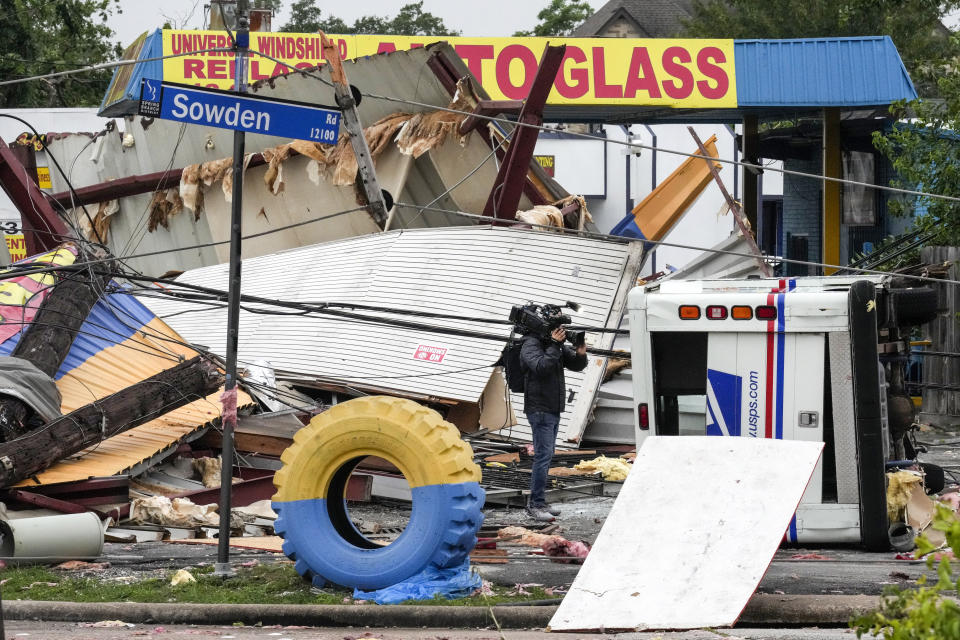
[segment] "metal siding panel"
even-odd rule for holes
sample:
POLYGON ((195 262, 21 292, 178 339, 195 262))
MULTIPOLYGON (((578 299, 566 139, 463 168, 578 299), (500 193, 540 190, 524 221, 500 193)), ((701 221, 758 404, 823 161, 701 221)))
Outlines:
MULTIPOLYGON (((90 477, 114 475, 128 470, 194 435, 205 425, 220 417, 219 391, 207 397, 182 406, 139 426, 102 441, 81 454, 63 459, 35 476, 40 484, 84 480, 90 477)), ((197 354, 191 349, 178 344, 183 339, 162 322, 153 318, 141 332, 120 344, 103 349, 57 380, 57 385, 62 395, 61 409, 64 414, 139 382, 171 366, 170 353, 189 359, 197 354)), ((248 405, 253 401, 241 390, 238 400, 240 406, 248 405)), ((36 485, 31 478, 17 486, 36 485)))
MULTIPOLYGON (((579 301, 583 306, 573 319, 579 324, 606 325, 629 262, 636 263, 636 252, 629 244, 502 228, 479 227, 393 232, 300 248, 244 261, 243 293, 303 302, 334 301, 506 319, 511 306, 526 301, 548 302, 579 301), (276 274, 285 274, 278 283, 276 274)), ((482 393, 502 346, 500 342, 310 316, 265 316, 243 312, 240 329, 240 362, 267 360, 280 372, 394 389, 398 392, 476 402, 482 393), (442 365, 414 361, 413 354, 419 344, 447 347, 442 365), (465 369, 477 370, 438 374, 465 369)), ((226 340, 222 308, 186 313, 194 304, 176 299, 145 298, 143 302, 190 340, 221 352, 226 340)), ((186 272, 180 281, 221 289, 226 287, 227 265, 219 265, 186 272)), ((428 324, 477 329, 507 337, 509 326, 425 319, 428 324)), ((568 435, 569 415, 563 414, 560 438, 579 436, 580 424, 568 435)), ((580 392, 584 374, 568 373, 569 386, 580 392)), ((514 399, 516 407, 522 407, 522 399, 514 399)))
POLYGON ((833 424, 837 481, 837 496, 839 504, 859 504, 859 489, 854 408, 852 392, 852 374, 850 352, 850 336, 848 331, 828 333, 832 402, 833 424))
POLYGON ((797 106, 831 107, 842 107, 886 105, 897 100, 915 100, 917 94, 893 43, 888 36, 784 40, 739 40, 735 42, 735 60, 738 103, 740 107, 797 106))

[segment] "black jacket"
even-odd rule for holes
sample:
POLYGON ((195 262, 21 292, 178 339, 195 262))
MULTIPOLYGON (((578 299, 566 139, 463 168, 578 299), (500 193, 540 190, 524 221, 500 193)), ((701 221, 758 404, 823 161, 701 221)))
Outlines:
POLYGON ((528 335, 523 338, 521 349, 521 364, 525 377, 524 412, 528 415, 537 411, 559 415, 563 411, 566 401, 566 392, 564 374, 565 367, 573 371, 581 371, 587 366, 587 355, 577 355, 575 350, 568 345, 563 345, 549 338, 544 339, 534 335, 528 335))

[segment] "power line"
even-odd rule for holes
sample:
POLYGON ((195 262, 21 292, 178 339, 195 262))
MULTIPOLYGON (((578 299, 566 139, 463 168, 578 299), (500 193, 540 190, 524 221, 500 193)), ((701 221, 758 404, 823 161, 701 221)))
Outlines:
POLYGON ((860 268, 852 268, 848 266, 780 257, 764 256, 756 256, 755 254, 662 241, 646 240, 633 240, 618 236, 592 232, 563 229, 547 225, 500 219, 489 216, 433 207, 423 207, 413 204, 398 202, 394 206, 399 207, 418 209, 423 208, 433 211, 470 218, 485 222, 506 223, 513 225, 525 225, 600 240, 615 240, 633 242, 640 242, 645 245, 670 247, 695 250, 703 252, 751 258, 769 258, 771 261, 841 270, 868 275, 896 276, 930 283, 960 285, 960 280, 942 279, 918 275, 894 273, 872 269, 860 268))
POLYGON ((223 52, 235 52, 229 48, 212 48, 142 59, 111 61, 65 71, 8 80, 0 81, 0 86, 20 84, 32 81, 61 77, 124 66, 188 56, 204 53, 223 52))
MULTIPOLYGON (((130 255, 119 256, 75 262, 69 265, 49 265, 41 263, 14 264, 0 271, 0 281, 29 275, 65 271, 74 271, 79 269, 103 264, 115 260, 122 262, 126 260, 162 255, 218 246, 229 243, 229 239, 198 244, 130 255), (47 265, 33 268, 37 264, 47 265)), ((364 210, 366 206, 360 206, 349 209, 343 210, 250 235, 243 236, 244 241, 299 227, 319 222, 364 210)), ((72 242, 84 242, 85 240, 78 238, 66 238, 72 242)))
MULTIPOLYGON (((615 144, 631 148, 646 149, 690 158, 694 158, 734 165, 760 172, 767 170, 800 177, 879 190, 906 195, 913 195, 955 202, 960 202, 960 197, 946 195, 850 180, 736 160, 707 156, 635 142, 615 140, 580 132, 569 131, 565 133, 574 137, 615 144)), ((92 71, 205 53, 219 52, 234 53, 232 48, 213 48, 142 59, 113 61, 72 70, 3 81, 0 81, 0 86, 16 84, 92 71)), ((409 99, 366 92, 360 92, 364 96, 375 99, 421 107, 425 109, 443 111, 516 127, 528 127, 541 131, 555 133, 555 128, 523 122, 425 103, 409 99)), ((331 83, 311 70, 294 68, 293 73, 315 78, 328 85, 331 83)), ((291 69, 289 64, 261 52, 249 50, 250 55, 258 55, 282 64, 291 69)))
MULTIPOLYGON (((960 197, 950 196, 844 179, 759 164, 680 151, 636 142, 615 140, 582 132, 564 131, 571 136, 629 147, 663 152, 664 153, 740 166, 758 172, 766 170, 813 179, 882 190, 894 193, 936 198, 960 203, 960 197)), ((489 116, 467 111, 425 103, 414 100, 360 91, 362 95, 370 98, 463 115, 490 122, 520 127, 526 127, 549 133, 556 133, 557 129, 541 125, 516 121, 504 117, 489 116)), ((293 73, 315 78, 328 86, 332 86, 330 82, 311 69, 297 69, 286 63, 261 52, 251 50, 251 54, 260 55, 294 70, 293 73)))

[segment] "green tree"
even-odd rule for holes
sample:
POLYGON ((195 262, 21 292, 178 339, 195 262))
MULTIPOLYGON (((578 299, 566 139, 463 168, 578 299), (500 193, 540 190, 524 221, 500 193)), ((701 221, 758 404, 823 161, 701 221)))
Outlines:
MULTIPOLYGON (((888 157, 897 173, 897 178, 892 181, 893 185, 956 198, 960 196, 960 80, 955 72, 945 70, 937 80, 937 89, 943 99, 918 101, 910 104, 910 114, 904 109, 905 105, 895 105, 894 110, 900 115, 912 115, 912 119, 900 122, 888 134, 874 133, 874 145, 888 157)), ((901 215, 916 214, 915 223, 922 228, 939 228, 941 232, 936 239, 938 244, 960 245, 960 207, 957 202, 924 196, 891 200, 890 207, 893 213, 901 215)))
POLYGON ((551 0, 548 6, 541 10, 537 15, 540 22, 532 30, 516 31, 513 36, 565 36, 569 35, 588 18, 595 12, 586 0, 551 0))
POLYGON ((922 95, 928 95, 936 89, 934 79, 941 61, 957 56, 956 43, 941 21, 944 16, 960 7, 959 0, 763 0, 695 0, 692 17, 684 23, 685 35, 692 37, 753 38, 776 38, 890 35, 922 95))
MULTIPOLYGON (((113 31, 105 24, 114 11, 119 12, 118 0, 0 0, 0 78, 10 79, 27 77, 92 65, 119 57, 122 50, 112 39, 113 31)), ((0 87, 0 104, 8 108, 97 106, 102 98, 111 77, 111 71, 99 71, 0 87)))
POLYGON ((250 8, 259 9, 270 9, 275 13, 280 10, 283 4, 283 0, 254 0, 249 4, 250 8))
POLYGON ((339 17, 333 16, 324 17, 315 0, 297 0, 291 4, 291 18, 280 30, 284 32, 314 32, 321 28, 325 33, 346 34, 379 34, 441 36, 446 35, 459 35, 461 32, 448 28, 441 18, 423 10, 423 2, 412 2, 401 7, 393 18, 386 16, 362 16, 349 25, 339 17))

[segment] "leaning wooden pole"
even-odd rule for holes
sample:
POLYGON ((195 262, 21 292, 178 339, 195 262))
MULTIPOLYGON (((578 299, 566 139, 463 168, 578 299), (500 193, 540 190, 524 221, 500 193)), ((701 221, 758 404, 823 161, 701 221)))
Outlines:
MULTIPOLYGON (((28 361, 52 379, 67 356, 77 334, 87 317, 110 283, 114 266, 112 261, 103 261, 84 269, 59 271, 55 275, 57 281, 41 303, 31 324, 25 327, 11 356, 28 361)), ((0 440, 10 441, 29 431, 30 409, 21 399, 9 397, 0 397, 0 440)), ((77 260, 105 259, 105 253, 95 256, 81 253, 77 260)))
POLYGON ((215 392, 222 386, 224 379, 219 367, 208 359, 197 356, 129 387, 80 408, 12 441, 0 444, 0 487, 7 487, 28 478, 58 461, 108 438, 145 423, 163 414, 215 392))

